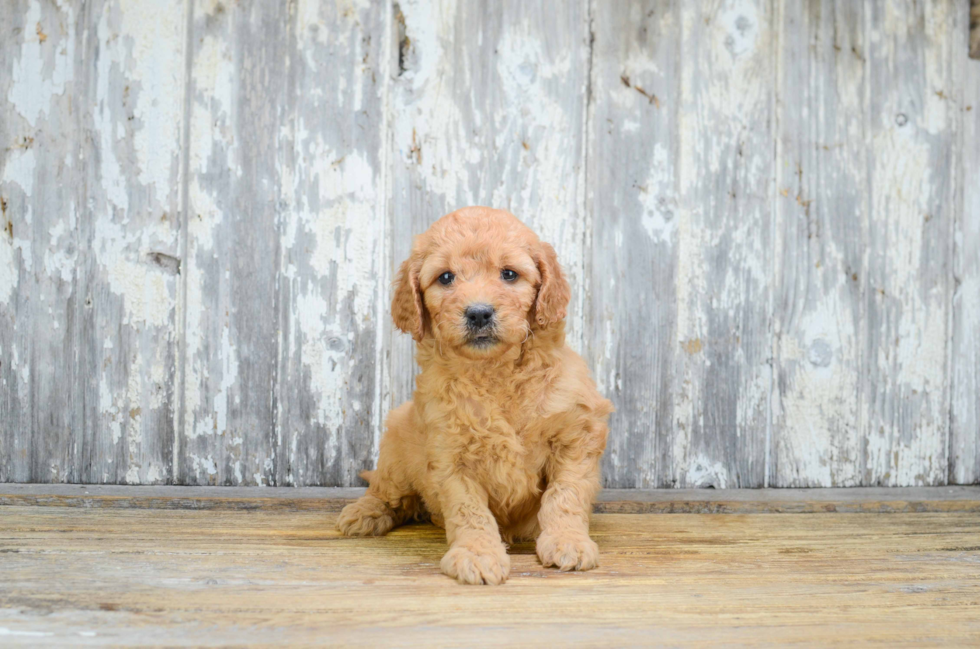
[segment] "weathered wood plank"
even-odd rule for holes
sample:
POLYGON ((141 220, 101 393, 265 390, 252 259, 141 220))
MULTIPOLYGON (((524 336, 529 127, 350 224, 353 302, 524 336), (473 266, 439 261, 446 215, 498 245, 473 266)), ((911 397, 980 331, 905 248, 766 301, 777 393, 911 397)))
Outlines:
POLYGON ((390 70, 388 34, 391 16, 384 6, 372 1, 349 4, 303 1, 290 8, 285 47, 288 64, 279 155, 282 172, 280 195, 279 329, 281 334, 275 401, 277 405, 275 465, 277 485, 348 485, 361 483, 357 473, 374 465, 381 412, 379 397, 382 360, 381 339, 388 316, 385 238, 386 216, 384 99, 390 70))
POLYGON ((777 486, 886 485, 939 484, 945 482, 949 397, 946 370, 952 180, 953 111, 949 98, 953 86, 948 35, 953 31, 948 4, 810 3, 785 3, 782 39, 777 215, 780 246, 775 324, 776 385, 774 395, 773 484, 777 486))
POLYGON ((189 51, 190 71, 189 159, 183 308, 184 328, 182 419, 175 470, 179 482, 189 484, 275 484, 275 390, 279 348, 279 271, 282 253, 280 241, 282 167, 279 163, 289 58, 286 51, 287 7, 276 3, 227 4, 201 1, 194 3, 189 51))
POLYGON ((591 353, 601 389, 616 402, 618 423, 604 467, 608 486, 763 486, 769 388, 768 310, 770 275, 771 132, 772 16, 767 3, 751 2, 673 5, 651 2, 636 4, 602 3, 596 6, 593 87, 595 102, 591 127, 590 178, 594 217, 590 330, 591 353))
MULTIPOLYGON (((869 46, 868 50, 869 142, 869 177, 870 227, 865 302, 867 340, 861 391, 862 485, 938 485, 946 480, 950 404, 947 368, 953 214, 953 119, 951 61, 953 5, 948 3, 908 2, 868 4, 869 46)), ((866 281, 858 274, 854 282, 866 281)))
POLYGON ((75 24, 80 18, 71 6, 63 11, 53 5, 24 2, 0 2, 0 209, 0 463, 0 480, 52 482, 70 479, 74 458, 71 431, 73 420, 73 301, 77 299, 74 265, 79 248, 78 233, 69 221, 77 202, 78 134, 70 107, 75 94, 76 50, 80 48, 75 24))
POLYGON ((378 315, 384 265, 383 101, 385 35, 389 18, 373 4, 341 5, 327 2, 294 2, 283 5, 198 5, 194 20, 188 244, 185 417, 180 453, 180 480, 194 484, 352 484, 358 471, 371 465, 377 422, 378 315))
MULTIPOLYGON (((574 291, 568 319, 568 341, 581 350, 583 271, 583 237, 585 233, 583 128, 585 120, 589 57, 588 8, 585 0, 545 5, 515 1, 484 3, 426 0, 411 0, 395 3, 398 48, 392 52, 391 129, 391 234, 389 275, 408 254, 412 238, 444 213, 469 205, 487 205, 510 210, 555 246, 574 291)), ((390 338, 390 391, 385 400, 390 408, 412 397, 414 368, 412 339, 396 331, 390 338)))
POLYGON ((683 208, 677 230, 679 263, 676 282, 677 312, 675 359, 674 447, 675 479, 679 486, 758 487, 765 486, 770 386, 770 310, 772 239, 771 225, 772 181, 773 94, 775 25, 770 3, 762 1, 729 2, 706 6, 684 3, 681 17, 683 37, 680 78, 678 185, 683 208))
POLYGON ((71 210, 75 190, 64 167, 71 162, 76 142, 70 137, 73 131, 68 108, 75 69, 73 62, 76 40, 74 11, 22 2, 2 4, 0 14, 3 36, 0 54, 4 74, 0 79, 0 205, 3 214, 0 236, 0 329, 0 480, 64 481, 71 465, 71 356, 64 353, 71 348, 70 307, 67 303, 74 290, 74 272, 61 273, 61 264, 49 270, 45 260, 56 261, 59 248, 78 250, 77 238, 73 228, 56 229, 71 210))
POLYGON ((58 8, 48 4, 5 5, 4 26, 12 29, 3 49, 10 62, 3 120, 5 240, 0 245, 1 293, 12 325, 3 327, 0 342, 6 362, 3 372, 5 459, 0 479, 102 482, 159 483, 170 480, 175 333, 179 151, 183 80, 184 2, 174 0, 136 9, 114 1, 58 8))
MULTIPOLYGON (((660 490, 606 489, 600 492, 594 508, 595 513, 835 513, 980 512, 980 487, 919 487, 859 488, 794 489, 664 489, 660 490)), ((185 509, 277 511, 301 511, 310 510, 338 512, 347 504, 364 494, 364 488, 298 487, 221 487, 80 485, 16 484, 0 484, 0 506, 43 506, 126 509, 185 509)))
MULTIPOLYGON (((959 113, 960 128, 955 137, 959 150, 957 176, 958 191, 955 197, 955 219, 953 273, 952 331, 950 343, 951 381, 950 454, 948 482, 955 484, 980 483, 980 143, 980 62, 968 59, 959 39, 966 37, 961 25, 967 23, 966 8, 961 6, 962 13, 955 14, 953 49, 956 88, 953 93, 959 113)), ((977 56, 980 56, 980 3, 973 2, 973 11, 977 25, 973 32, 977 40, 977 56)))
POLYGON ((873 162, 868 107, 868 51, 866 6, 860 2, 781 2, 778 96, 778 131, 776 174, 776 292, 774 302, 774 372, 771 486, 854 486, 864 481, 862 410, 869 397, 862 392, 870 386, 860 380, 876 339, 868 340, 866 305, 868 274, 870 240, 879 233, 872 231, 868 166, 873 162))
POLYGON ((271 644, 378 646, 513 646, 515 638, 532 645, 645 646, 655 641, 670 646, 758 646, 760 639, 775 645, 975 646, 980 640, 976 617, 979 551, 976 544, 978 514, 821 515, 817 526, 813 516, 595 516, 591 528, 601 552, 601 566, 587 573, 564 573, 540 567, 531 544, 514 545, 509 583, 495 588, 463 587, 439 573, 439 559, 446 549, 444 532, 429 525, 406 526, 381 539, 343 539, 334 528, 335 517, 318 512, 99 510, 6 507, 0 520, 0 621, 5 645, 58 646, 92 644, 154 645, 271 644))
POLYGON ((77 115, 73 128, 80 139, 77 182, 85 189, 76 209, 81 254, 77 261, 74 327, 76 396, 72 405, 78 467, 71 481, 146 484, 171 482, 174 405, 174 367, 177 344, 176 311, 179 265, 180 165, 184 94, 185 1, 169 0, 138 6, 114 0, 87 4, 78 25, 81 34, 76 96, 71 110, 77 115))
POLYGON ((669 486, 673 479, 674 379, 678 251, 676 230, 681 206, 678 193, 678 77, 681 46, 680 11, 673 2, 615 3, 595 3, 589 144, 589 205, 592 215, 590 262, 590 291, 587 304, 588 332, 588 359, 595 372, 598 388, 617 405, 602 466, 605 484, 620 487, 669 486))

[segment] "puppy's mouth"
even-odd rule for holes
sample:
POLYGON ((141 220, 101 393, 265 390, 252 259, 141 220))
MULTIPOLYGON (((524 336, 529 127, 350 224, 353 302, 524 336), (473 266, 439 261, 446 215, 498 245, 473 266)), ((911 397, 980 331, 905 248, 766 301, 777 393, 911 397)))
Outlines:
POLYGON ((470 336, 465 343, 469 346, 478 349, 486 349, 491 347, 500 341, 495 334, 488 332, 470 336))

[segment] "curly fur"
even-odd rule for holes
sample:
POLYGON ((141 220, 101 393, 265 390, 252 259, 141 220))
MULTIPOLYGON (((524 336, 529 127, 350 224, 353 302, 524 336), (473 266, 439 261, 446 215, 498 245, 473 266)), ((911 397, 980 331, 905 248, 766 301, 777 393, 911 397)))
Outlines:
POLYGON ((584 361, 565 344, 565 316, 571 292, 553 249, 508 212, 475 206, 445 215, 415 240, 411 254, 397 274, 391 312, 396 326, 415 337, 420 368, 414 399, 393 410, 387 418, 377 470, 363 474, 370 484, 366 495, 343 510, 337 525, 346 535, 380 535, 409 520, 427 518, 445 528, 450 548, 441 561, 442 570, 462 583, 500 584, 508 577, 509 563, 505 542, 534 538, 541 564, 565 570, 587 570, 598 565, 598 548, 588 535, 590 510, 600 485, 599 464, 606 442, 611 403, 598 394, 584 361), (470 345, 463 313, 467 305, 486 303, 495 307, 497 343, 487 348, 470 345), (452 286, 444 286, 436 280, 446 270, 457 276, 452 286), (500 278, 504 267, 518 272, 518 280, 509 283, 500 278))

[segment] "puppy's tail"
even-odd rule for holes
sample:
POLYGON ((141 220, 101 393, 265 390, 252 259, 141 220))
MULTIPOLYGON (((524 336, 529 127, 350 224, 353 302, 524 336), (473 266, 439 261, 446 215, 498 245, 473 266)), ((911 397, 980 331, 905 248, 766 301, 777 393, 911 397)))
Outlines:
POLYGON ((359 477, 369 483, 373 482, 373 478, 377 470, 365 470, 359 473, 359 477))

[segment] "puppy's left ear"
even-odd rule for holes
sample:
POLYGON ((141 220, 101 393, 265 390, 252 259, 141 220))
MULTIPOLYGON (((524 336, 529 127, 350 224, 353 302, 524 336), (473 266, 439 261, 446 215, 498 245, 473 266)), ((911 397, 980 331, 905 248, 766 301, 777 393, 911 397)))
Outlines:
POLYGON ((567 309, 570 299, 570 287, 560 266, 554 249, 549 243, 541 242, 538 246, 534 256, 541 278, 541 282, 535 303, 534 318, 537 325, 543 328, 561 321, 566 317, 567 309))

